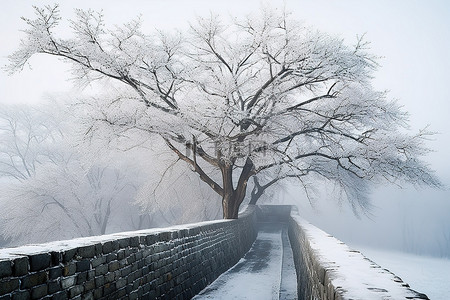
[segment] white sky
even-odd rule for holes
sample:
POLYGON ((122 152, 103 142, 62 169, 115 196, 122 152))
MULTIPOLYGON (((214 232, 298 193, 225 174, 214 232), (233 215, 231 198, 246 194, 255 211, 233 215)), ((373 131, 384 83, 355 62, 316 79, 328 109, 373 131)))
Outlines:
MULTIPOLYGON (((350 0, 275 0, 265 2, 276 8, 286 5, 287 9, 297 18, 319 29, 342 37, 350 44, 354 43, 357 35, 366 34, 366 39, 371 42, 373 53, 384 58, 380 61, 382 66, 376 75, 374 83, 377 88, 390 90, 390 96, 398 100, 411 115, 411 126, 416 130, 430 124, 430 130, 441 133, 429 145, 437 151, 426 158, 447 186, 450 186, 450 156, 447 149, 450 144, 449 114, 450 106, 450 1, 442 0, 382 0, 372 1, 350 0)), ((199 0, 190 1, 176 0, 83 0, 71 1, 60 1, 60 10, 64 19, 73 16, 73 8, 91 8, 95 10, 103 9, 107 25, 123 23, 141 14, 144 21, 144 31, 151 32, 155 28, 183 28, 198 15, 206 15, 211 11, 225 15, 242 16, 258 9, 263 1, 255 0, 229 0, 225 1, 199 0)), ((38 55, 31 60, 32 71, 27 68, 20 73, 9 76, 0 70, 0 103, 35 103, 40 101, 45 93, 55 93, 67 91, 71 86, 67 65, 53 58, 38 55)), ((15 0, 1 2, 0 19, 0 66, 7 64, 6 56, 18 47, 21 35, 19 30, 25 28, 24 22, 20 20, 21 16, 33 18, 31 3, 35 5, 53 4, 56 0, 46 1, 15 0)), ((380 211, 387 211, 386 218, 395 218, 395 212, 403 210, 403 201, 388 205, 387 198, 421 198, 406 203, 410 207, 418 207, 409 213, 424 215, 432 219, 434 214, 444 217, 450 212, 450 191, 418 193, 398 190, 374 195, 384 199, 379 199, 380 211), (399 208, 392 210, 392 205, 399 208), (430 211, 428 216, 424 210, 430 211)), ((68 25, 63 19, 63 27, 68 25)))

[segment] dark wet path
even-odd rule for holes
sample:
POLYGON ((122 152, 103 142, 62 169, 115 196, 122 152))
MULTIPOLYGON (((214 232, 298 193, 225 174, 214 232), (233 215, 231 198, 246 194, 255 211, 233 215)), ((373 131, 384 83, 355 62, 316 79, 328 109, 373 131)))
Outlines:
POLYGON ((292 254, 287 236, 287 231, 286 224, 278 223, 260 223, 260 226, 257 238, 251 248, 239 262, 202 291, 195 299, 256 299, 260 300, 285 299, 296 299, 296 282, 295 271, 292 259, 292 254))

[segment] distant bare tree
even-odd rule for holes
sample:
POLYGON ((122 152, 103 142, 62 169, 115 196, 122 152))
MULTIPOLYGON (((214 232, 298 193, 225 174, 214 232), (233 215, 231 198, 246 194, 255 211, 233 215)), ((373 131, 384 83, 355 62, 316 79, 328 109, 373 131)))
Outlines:
MULTIPOLYGON (((0 174, 3 178, 0 196, 0 235, 15 244, 102 234, 112 227, 118 230, 132 229, 130 222, 139 219, 139 209, 133 203, 140 181, 137 169, 99 159, 94 162, 88 161, 64 139, 64 125, 58 119, 56 111, 44 111, 44 107, 4 105, 0 111, 0 174)), ((137 226, 149 226, 149 221, 141 220, 137 226)))
POLYGON ((58 122, 50 114, 29 106, 22 106, 0 105, 0 177, 7 177, 22 181, 35 175, 37 165, 50 161, 54 159, 53 154, 48 148, 55 139, 60 139, 61 135, 58 122))
POLYGON ((437 243, 439 247, 440 254, 443 258, 444 257, 450 258, 450 221, 447 219, 441 226, 441 235, 437 235, 437 243))
POLYGON ((430 134, 424 130, 414 135, 406 134, 407 116, 395 102, 387 100, 385 93, 372 89, 371 79, 377 67, 376 58, 367 51, 367 44, 360 38, 354 46, 348 46, 340 39, 300 26, 285 13, 272 10, 263 10, 260 16, 224 23, 219 17, 201 18, 185 33, 167 34, 159 31, 152 35, 142 34, 139 19, 113 29, 106 29, 101 14, 90 11, 76 10, 77 18, 70 23, 74 33, 73 38, 63 39, 56 36, 53 31, 60 21, 59 9, 56 5, 36 9, 36 19, 24 19, 28 25, 19 49, 10 56, 9 70, 13 72, 21 69, 34 54, 42 53, 62 58, 73 65, 73 72, 81 81, 88 82, 101 78, 113 79, 124 92, 114 98, 105 99, 101 114, 94 116, 85 133, 92 134, 99 128, 107 126, 113 128, 114 135, 125 135, 134 130, 161 136, 170 150, 189 166, 221 198, 224 218, 237 218, 239 208, 246 194, 248 182, 252 176, 263 175, 270 180, 283 179, 288 173, 307 189, 313 181, 323 179, 334 182, 354 208, 366 208, 368 186, 374 182, 408 183, 440 186, 438 180, 420 157, 428 152, 422 141, 430 134))

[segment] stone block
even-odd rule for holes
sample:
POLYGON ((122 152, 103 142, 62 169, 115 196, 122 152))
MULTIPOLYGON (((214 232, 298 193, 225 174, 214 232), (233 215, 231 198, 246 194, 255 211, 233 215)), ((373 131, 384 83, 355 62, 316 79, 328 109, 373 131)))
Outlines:
POLYGON ((103 254, 103 244, 101 243, 97 243, 94 245, 95 249, 95 256, 99 256, 103 254))
POLYGON ((125 251, 125 257, 128 257, 132 252, 131 253, 131 248, 128 248, 128 247, 124 249, 125 251))
POLYGON ((47 295, 47 285, 45 284, 41 285, 39 285, 32 288, 31 291, 31 299, 39 299, 47 295))
POLYGON ((106 257, 106 262, 108 263, 114 260, 117 260, 117 254, 113 252, 114 253, 109 253, 106 257))
POLYGON ((31 272, 42 270, 47 268, 50 267, 51 261, 51 255, 48 253, 41 253, 43 254, 38 254, 30 255, 29 257, 30 267, 30 271, 33 271, 31 272))
POLYGON ((89 270, 88 273, 87 279, 89 280, 93 280, 95 277, 95 270, 89 270))
POLYGON ((117 299, 121 299, 125 296, 127 295, 126 289, 124 288, 120 288, 122 289, 118 289, 115 294, 115 296, 117 299))
POLYGON ((127 295, 130 295, 133 291, 134 290, 132 285, 128 284, 125 289, 127 293, 127 295))
POLYGON ((82 300, 92 300, 96 299, 94 297, 93 292, 86 292, 88 293, 84 293, 82 296, 82 300))
POLYGON ((141 280, 134 280, 132 284, 133 290, 137 290, 141 285, 141 280))
POLYGON ((93 268, 95 268, 100 265, 105 263, 106 261, 106 256, 102 256, 95 258, 91 260, 91 264, 93 268))
POLYGON ((56 293, 52 295, 52 300, 64 300, 68 299, 67 293, 66 291, 63 291, 56 293))
POLYGON ((109 272, 113 272, 119 269, 120 268, 120 264, 119 261, 115 260, 115 261, 110 262, 108 265, 109 272))
POLYGON ((126 286, 126 282, 127 282, 125 278, 121 278, 123 279, 120 279, 116 281, 116 285, 117 289, 120 289, 126 286))
POLYGON ((12 275, 12 264, 10 260, 6 260, 4 261, 0 261, 0 278, 7 277, 12 275))
POLYGON ((125 250, 121 249, 122 250, 117 251, 117 260, 121 260, 125 258, 125 250))
POLYGON ((111 273, 107 273, 105 276, 105 283, 110 283, 114 282, 115 278, 115 274, 110 272, 111 273))
POLYGON ((130 293, 129 296, 129 300, 134 300, 138 299, 138 295, 137 291, 134 291, 130 293))
POLYGON ((76 272, 76 263, 70 263, 63 267, 63 276, 70 276, 75 274, 76 272))
POLYGON ((73 298, 77 296, 82 294, 84 290, 84 286, 80 285, 76 285, 74 286, 68 290, 69 296, 69 298, 73 298))
POLYGON ((29 269, 29 264, 28 257, 21 257, 13 260, 13 276, 22 276, 27 274, 29 269))
POLYGON ((75 275, 73 276, 66 277, 61 279, 61 286, 63 289, 67 289, 75 285, 76 283, 76 277, 75 275))
POLYGON ((86 245, 88 246, 83 246, 78 248, 77 251, 77 255, 83 258, 93 258, 95 255, 95 245, 86 245))
POLYGON ((63 253, 55 251, 51 251, 53 252, 50 252, 51 258, 51 265, 54 266, 58 266, 63 260, 63 253))
POLYGON ((151 264, 153 260, 152 256, 147 256, 145 259, 145 264, 147 265, 151 264))
POLYGON ((113 282, 114 283, 109 283, 105 284, 103 291, 104 295, 106 296, 112 293, 117 290, 115 283, 113 282))
POLYGON ((15 292, 11 294, 11 299, 14 300, 27 300, 31 298, 30 292, 28 291, 15 291, 15 292))
POLYGON ((146 237, 147 236, 139 236, 139 246, 142 247, 146 245, 147 244, 146 237))
POLYGON ((157 234, 158 236, 158 241, 161 242, 167 242, 171 240, 171 232, 161 232, 157 234))
POLYGON ((128 247, 129 245, 130 247, 130 238, 126 237, 127 238, 122 238, 117 240, 118 244, 119 244, 119 248, 124 249, 128 247))
POLYGON ((131 264, 135 262, 136 260, 136 258, 134 254, 131 254, 130 256, 126 258, 127 264, 131 264))
POLYGON ((71 261, 74 257, 77 251, 77 248, 73 248, 75 249, 70 249, 63 252, 63 263, 66 263, 71 261))
POLYGON ((132 271, 132 267, 130 266, 127 267, 121 270, 121 276, 124 277, 131 273, 132 271))
POLYGON ((95 272, 96 276, 101 275, 103 275, 107 273, 108 271, 108 265, 104 264, 106 265, 100 265, 95 268, 95 272))
POLYGON ((3 295, 10 293, 13 291, 18 289, 19 287, 19 279, 17 278, 13 278, 11 279, 4 279, 0 280, 0 296, 3 295))
POLYGON ((113 240, 112 243, 113 251, 116 251, 120 249, 119 242, 117 240, 113 240))
POLYGON ((133 247, 138 247, 139 245, 139 236, 134 236, 136 237, 131 237, 130 240, 130 246, 133 247))
POLYGON ((62 287, 61 286, 60 281, 56 280, 54 280, 47 283, 48 288, 48 292, 49 294, 53 294, 59 291, 61 291, 62 287))
POLYGON ((95 278, 95 283, 96 287, 100 287, 104 285, 105 281, 105 280, 104 276, 99 276, 95 278))
POLYGON ((133 273, 135 274, 134 278, 135 276, 135 279, 140 278, 144 275, 143 269, 139 269, 133 273))
POLYGON ((94 297, 94 299, 101 299, 99 298, 103 297, 104 293, 103 295, 103 287, 98 287, 100 288, 95 289, 93 293, 94 297))
POLYGON ((90 270, 91 266, 90 260, 82 260, 77 262, 76 263, 76 272, 84 272, 90 270))
MULTIPOLYGON (((152 290, 146 295, 146 299, 152 300, 156 299, 156 294, 155 290, 152 290)), ((187 297, 186 299, 188 299, 187 297)))
POLYGON ((32 274, 30 274, 26 276, 21 279, 21 288, 24 289, 29 289, 35 286, 45 283, 48 279, 48 277, 47 272, 43 271, 40 272, 32 274))
POLYGON ((151 245, 155 244, 158 240, 158 238, 156 234, 150 234, 152 235, 147 235, 146 238, 146 245, 150 246, 151 245))
POLYGON ((95 287, 95 280, 90 280, 85 282, 84 281, 83 286, 85 291, 93 290, 95 287))
POLYGON ((79 285, 87 281, 88 272, 83 272, 76 274, 77 280, 76 279, 76 284, 79 285))
POLYGON ((111 253, 113 250, 113 248, 112 241, 107 241, 102 244, 102 252, 105 254, 111 253))
POLYGON ((143 285, 142 286, 142 292, 144 296, 142 297, 146 297, 145 296, 151 289, 149 284, 145 284, 143 285))
POLYGON ((121 277, 121 272, 122 271, 118 270, 113 273, 114 275, 114 280, 119 280, 121 277))
POLYGON ((48 276, 50 280, 56 279, 62 276, 63 272, 63 268, 58 266, 57 267, 53 267, 48 270, 48 276))
POLYGON ((144 257, 143 252, 144 251, 140 251, 136 253, 135 252, 135 256, 136 260, 139 260, 143 258, 144 257))

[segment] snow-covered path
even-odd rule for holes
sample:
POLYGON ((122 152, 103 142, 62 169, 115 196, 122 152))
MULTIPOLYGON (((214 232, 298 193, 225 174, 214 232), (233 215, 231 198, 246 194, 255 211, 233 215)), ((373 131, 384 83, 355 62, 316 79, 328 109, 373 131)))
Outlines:
POLYGON ((296 299, 297 293, 296 276, 292 257, 292 253, 287 236, 287 229, 285 224, 277 223, 261 223, 257 238, 248 253, 233 267, 223 274, 193 299, 197 300, 202 299, 271 299, 296 299))

